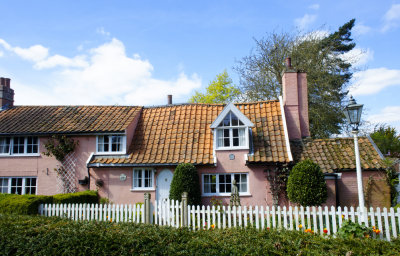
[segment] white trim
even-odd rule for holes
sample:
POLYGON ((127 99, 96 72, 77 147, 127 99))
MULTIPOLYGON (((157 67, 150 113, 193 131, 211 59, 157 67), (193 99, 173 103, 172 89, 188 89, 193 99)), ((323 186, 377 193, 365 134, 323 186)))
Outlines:
MULTIPOLYGON (((30 195, 35 195, 37 194, 38 186, 38 177, 36 176, 0 176, 1 179, 8 179, 7 190, 8 190, 7 193, 10 194, 11 194, 11 179, 20 178, 22 178, 21 193, 21 195, 25 195, 26 183, 26 179, 31 178, 35 178, 36 180, 35 190, 35 194, 27 194, 30 195)), ((32 185, 31 187, 33 187, 32 185)))
POLYGON ((281 110, 281 114, 283 123, 286 146, 289 160, 289 161, 293 161, 293 159, 291 151, 289 138, 288 131, 285 114, 284 109, 283 100, 282 96, 279 96, 279 101, 281 110))
POLYGON ((382 154, 380 150, 377 146, 373 140, 368 133, 366 136, 373 146, 374 148, 377 152, 381 159, 385 159, 384 155, 382 154))
POLYGON ((201 190, 202 196, 231 196, 231 193, 220 193, 219 190, 219 175, 225 175, 232 174, 230 175, 240 174, 244 174, 246 175, 247 187, 247 192, 239 192, 239 196, 251 196, 249 182, 249 173, 247 172, 236 172, 234 173, 203 173, 201 179, 202 177, 201 190), (204 190, 204 176, 206 175, 216 175, 216 193, 205 193, 204 190))
POLYGON ((230 111, 235 114, 238 119, 243 122, 244 126, 250 127, 254 127, 254 125, 238 108, 231 102, 226 106, 214 121, 211 125, 210 128, 214 129, 218 127, 225 117, 230 111))
POLYGON ((103 134, 101 135, 96 135, 96 155, 117 155, 126 154, 126 135, 124 134, 103 134), (109 136, 109 151, 99 152, 98 149, 99 136, 109 136), (111 151, 112 147, 112 141, 111 136, 121 136, 122 138, 122 143, 121 147, 122 151, 118 151, 114 152, 111 151))
POLYGON ((40 156, 40 138, 37 136, 1 136, 1 138, 10 138, 9 151, 8 153, 0 153, 0 157, 33 157, 40 156), (16 137, 20 137, 24 138, 24 153, 13 153, 14 139, 14 138, 18 138, 16 137), (33 145, 37 145, 37 153, 25 153, 27 152, 28 144, 28 137, 36 138, 37 140, 37 144, 31 144, 33 145))
POLYGON ((132 171, 132 186, 130 190, 133 191, 153 191, 156 189, 155 184, 155 170, 156 169, 143 167, 144 168, 134 168, 132 171), (136 170, 138 170, 142 171, 142 183, 144 186, 144 171, 147 170, 151 171, 152 186, 150 187, 134 187, 134 182, 135 174, 134 174, 136 170))

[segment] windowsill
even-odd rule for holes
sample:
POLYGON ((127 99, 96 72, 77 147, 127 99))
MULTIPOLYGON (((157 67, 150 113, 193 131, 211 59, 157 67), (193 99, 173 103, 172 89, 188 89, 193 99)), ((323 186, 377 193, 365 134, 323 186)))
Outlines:
POLYGON ((219 148, 214 149, 217 151, 224 151, 239 150, 249 150, 249 147, 221 147, 219 148))
POLYGON ((155 188, 133 188, 135 189, 130 189, 131 192, 135 192, 150 191, 155 191, 155 188))
POLYGON ((126 153, 126 151, 123 151, 119 152, 96 152, 95 155, 125 155, 126 153))
POLYGON ((33 153, 35 154, 0 154, 0 157, 38 157, 42 154, 38 153, 33 153))
MULTIPOLYGON (((231 193, 227 193, 213 194, 205 193, 207 194, 202 194, 203 197, 211 197, 215 196, 220 197, 230 197, 231 195, 231 193)), ((253 196, 249 193, 239 193, 240 198, 241 197, 244 196, 242 197, 246 197, 253 196)))

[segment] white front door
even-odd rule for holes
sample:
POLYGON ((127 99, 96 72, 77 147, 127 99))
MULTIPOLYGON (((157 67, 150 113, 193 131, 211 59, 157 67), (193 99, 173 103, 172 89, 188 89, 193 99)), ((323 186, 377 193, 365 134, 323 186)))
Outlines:
POLYGON ((156 182, 157 182, 156 195, 156 200, 160 201, 161 200, 165 200, 169 198, 169 194, 170 186, 172 180, 173 174, 171 170, 165 169, 158 174, 156 182))

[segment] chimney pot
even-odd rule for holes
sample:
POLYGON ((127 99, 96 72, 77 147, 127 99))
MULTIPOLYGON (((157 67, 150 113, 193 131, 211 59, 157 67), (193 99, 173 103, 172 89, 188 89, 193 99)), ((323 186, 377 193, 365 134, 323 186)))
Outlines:
POLYGON ((285 63, 286 67, 290 69, 291 67, 292 69, 291 62, 291 58, 289 57, 285 59, 285 63))
POLYGON ((168 98, 168 105, 172 105, 172 95, 168 95, 167 100, 168 98))

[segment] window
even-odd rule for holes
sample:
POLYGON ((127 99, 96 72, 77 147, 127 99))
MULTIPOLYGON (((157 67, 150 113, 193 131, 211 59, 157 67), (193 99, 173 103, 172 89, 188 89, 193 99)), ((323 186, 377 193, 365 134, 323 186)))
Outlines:
POLYGON ((37 188, 36 184, 37 178, 35 177, 1 177, 0 180, 0 193, 19 194, 21 195, 26 194, 36 194, 36 188, 37 188))
POLYGON ((236 180, 239 193, 243 195, 248 193, 248 173, 230 173, 228 174, 203 174, 203 195, 216 195, 229 196, 231 192, 233 180, 236 180))
POLYGON ((235 114, 231 112, 229 112, 222 121, 219 125, 216 130, 217 134, 217 148, 224 148, 228 149, 235 148, 247 148, 248 146, 246 135, 247 137, 246 131, 247 127, 243 123, 241 120, 239 120, 235 114))
POLYGON ((3 137, 1 138, 0 139, 0 155, 31 155, 35 154, 36 156, 39 152, 39 141, 38 137, 3 137))
POLYGON ((153 183, 154 177, 154 173, 153 169, 135 169, 133 172, 133 190, 150 190, 154 189, 154 181, 153 183))
POLYGON ((125 151, 125 136, 123 135, 102 135, 97 137, 97 152, 100 153, 124 153, 125 151))

